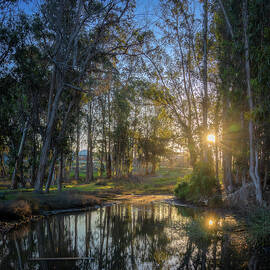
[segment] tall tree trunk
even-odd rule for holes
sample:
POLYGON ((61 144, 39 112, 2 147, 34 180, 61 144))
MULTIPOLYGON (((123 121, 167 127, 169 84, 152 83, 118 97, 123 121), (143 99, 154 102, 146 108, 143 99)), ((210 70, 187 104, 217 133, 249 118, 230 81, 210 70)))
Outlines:
POLYGON ((152 163, 152 167, 151 174, 155 174, 157 165, 156 161, 153 161, 152 163))
POLYGON ((0 156, 1 160, 1 169, 2 167, 1 172, 1 176, 5 177, 7 174, 7 172, 5 164, 3 152, 2 151, 0 156))
POLYGON ((45 193, 48 193, 49 191, 50 186, 52 182, 54 169, 56 160, 57 158, 58 152, 57 154, 57 149, 55 149, 53 155, 50 165, 49 170, 49 172, 45 188, 45 193))
POLYGON ((195 167, 197 159, 197 153, 195 143, 193 139, 191 134, 189 135, 188 136, 188 145, 187 147, 189 151, 190 157, 190 164, 192 167, 193 168, 195 167))
MULTIPOLYGON (((255 187, 256 199, 259 205, 262 205, 263 199, 262 200, 262 195, 261 180, 258 171, 258 153, 256 149, 256 146, 254 142, 254 126, 253 121, 250 117, 249 124, 249 152, 250 161, 249 168, 249 173, 255 187)), ((252 115, 253 109, 253 105, 252 92, 250 82, 250 72, 249 53, 248 30, 248 13, 247 0, 243 0, 243 15, 244 37, 245 45, 244 43, 245 55, 245 68, 246 74, 247 92, 250 115, 252 115)))
POLYGON ((93 157, 93 145, 92 138, 90 139, 89 152, 89 179, 90 183, 92 181, 94 181, 94 172, 93 157))
POLYGON ((79 159, 80 143, 80 133, 79 116, 79 111, 78 114, 78 121, 76 131, 76 161, 75 174, 75 178, 78 182, 79 178, 79 159))
POLYGON ((34 187, 35 182, 36 178, 37 164, 37 151, 36 136, 37 135, 33 134, 33 141, 32 152, 32 156, 31 173, 31 179, 30 181, 31 187, 34 187))
POLYGON ((22 162, 23 162, 22 159, 23 150, 25 142, 28 129, 29 125, 29 123, 28 118, 25 123, 21 140, 18 153, 16 157, 16 159, 12 176, 12 180, 11 181, 12 185, 12 189, 16 189, 17 187, 17 182, 16 175, 19 163, 22 162))
POLYGON ((233 188, 232 177, 232 153, 229 144, 229 124, 231 120, 230 118, 229 120, 229 112, 230 106, 228 94, 229 93, 228 86, 225 82, 225 86, 223 98, 223 106, 222 110, 223 110, 222 114, 223 122, 222 130, 223 135, 222 139, 223 151, 223 184, 226 192, 231 192, 233 188))
POLYGON ((111 127, 110 129, 111 121, 111 115, 110 96, 110 92, 108 92, 108 145, 106 161, 106 172, 107 178, 111 178, 112 174, 112 168, 111 151, 111 127))
POLYGON ((227 13, 222 2, 222 0, 218 0, 220 6, 222 10, 223 14, 224 15, 228 30, 232 38, 234 38, 234 35, 231 24, 228 17, 227 13))
POLYGON ((24 178, 24 169, 23 162, 23 158, 22 156, 19 162, 20 174, 20 180, 22 187, 25 187, 26 182, 24 178))
POLYGON ((57 188, 58 192, 61 192, 62 190, 63 173, 63 153, 61 153, 60 158, 59 170, 59 174, 57 180, 57 188))
MULTIPOLYGON (((45 192, 48 193, 49 191, 49 189, 53 179, 54 179, 54 173, 55 163, 58 156, 58 146, 56 145, 54 150, 52 159, 50 165, 49 172, 45 188, 45 192)), ((61 140, 61 139, 64 134, 67 123, 68 118, 72 107, 74 104, 74 100, 72 100, 69 105, 64 118, 62 128, 61 126, 61 130, 56 140, 56 141, 61 140)))
POLYGON ((202 136, 203 154, 203 161, 207 162, 208 160, 208 149, 206 139, 205 139, 208 128, 208 94, 207 73, 207 57, 208 53, 207 48, 208 25, 208 0, 204 0, 204 5, 203 10, 204 8, 203 28, 203 102, 202 106, 203 114, 203 132, 202 136))
POLYGON ((93 151, 92 140, 90 137, 87 151, 87 175, 86 182, 88 183, 92 181, 94 181, 93 166, 93 151))
POLYGON ((215 164, 216 162, 215 167, 216 179, 219 183, 219 165, 218 152, 219 152, 217 143, 215 143, 215 164))
POLYGON ((93 123, 92 114, 92 104, 93 103, 89 102, 89 106, 88 110, 89 110, 87 117, 88 130, 87 133, 87 163, 86 182, 88 182, 88 183, 94 180, 93 171, 93 132, 92 121, 93 123))
POLYGON ((223 152, 223 184, 226 191, 227 192, 232 192, 233 188, 232 177, 232 156, 231 152, 230 152, 226 150, 226 151, 223 152))
POLYGON ((50 147, 53 129, 54 124, 57 113, 60 97, 63 89, 63 85, 62 74, 61 75, 59 71, 58 73, 57 80, 57 92, 55 96, 51 111, 49 115, 47 127, 45 136, 44 141, 41 152, 39 165, 35 187, 35 191, 39 193, 41 193, 42 192, 44 176, 45 175, 45 171, 48 158, 48 154, 50 147))
POLYGON ((88 141, 87 149, 87 153, 86 168, 86 180, 85 178, 86 183, 89 183, 89 160, 90 162, 89 153, 89 134, 87 134, 87 143, 88 141))

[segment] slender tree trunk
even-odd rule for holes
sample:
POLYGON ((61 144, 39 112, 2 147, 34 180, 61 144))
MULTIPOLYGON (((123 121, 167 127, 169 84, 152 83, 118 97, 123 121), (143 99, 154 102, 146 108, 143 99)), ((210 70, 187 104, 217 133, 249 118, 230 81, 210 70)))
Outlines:
POLYGON ((234 37, 234 35, 231 24, 228 17, 227 13, 222 2, 222 0, 218 0, 220 6, 224 15, 227 26, 230 34, 233 39, 234 37))
POLYGON ((3 152, 1 152, 1 157, 0 155, 1 161, 1 165, 2 171, 1 169, 2 175, 4 178, 7 174, 7 172, 5 164, 3 152))
POLYGON ((194 143, 191 133, 189 136, 188 134, 188 146, 187 146, 189 151, 190 157, 190 164, 192 167, 193 168, 195 167, 197 159, 197 153, 195 145, 195 141, 194 143))
POLYGON ((17 182, 16 175, 18 166, 20 162, 23 162, 22 159, 23 150, 25 142, 28 129, 29 125, 27 124, 29 124, 28 120, 26 120, 25 125, 22 136, 18 153, 16 159, 11 181, 12 185, 12 189, 16 189, 17 187, 17 182))
POLYGON ((79 159, 80 143, 80 133, 79 116, 79 111, 78 114, 78 120, 76 132, 76 161, 75 174, 75 178, 78 182, 79 178, 79 159))
POLYGON ((108 147, 107 151, 106 166, 106 172, 107 178, 111 178, 112 174, 112 168, 111 151, 111 127, 110 129, 111 121, 110 100, 110 91, 108 94, 108 147))
POLYGON ((35 182, 36 178, 37 164, 37 152, 36 137, 34 133, 33 138, 32 154, 32 158, 31 175, 31 179, 30 181, 31 187, 34 187, 35 182))
MULTIPOLYGON (((263 199, 262 200, 262 195, 261 180, 258 171, 258 154, 254 141, 254 126, 253 121, 251 118, 249 121, 249 129, 248 127, 249 133, 249 158, 250 156, 249 173, 251 178, 253 182, 255 187, 256 199, 259 205, 262 205, 263 199)), ((247 90, 248 102, 250 114, 251 115, 253 111, 253 105, 252 92, 250 82, 250 72, 249 53, 248 30, 248 13, 247 0, 243 0, 243 19, 244 33, 245 47, 244 45, 245 53, 245 66, 246 76, 247 90)))
POLYGON ((93 157, 93 145, 92 138, 90 138, 89 153, 89 179, 90 183, 92 181, 94 181, 94 172, 93 157))
POLYGON ((152 162, 152 169, 151 174, 155 174, 157 165, 156 162, 152 162))
POLYGON ((58 106, 63 87, 62 75, 60 74, 59 74, 57 82, 58 86, 57 88, 57 92, 55 97, 54 100, 48 121, 45 137, 41 152, 39 165, 35 187, 35 191, 39 193, 41 193, 42 192, 44 176, 48 157, 48 153, 50 148, 51 140, 53 129, 53 127, 57 113, 58 106))
POLYGON ((149 174, 148 167, 148 162, 146 162, 145 165, 145 174, 148 175, 149 174))
POLYGON ((57 180, 57 186, 58 192, 61 192, 62 190, 63 173, 63 153, 61 153, 60 158, 59 170, 59 174, 57 180))
POLYGON ((90 162, 89 153, 89 134, 87 134, 88 139, 87 137, 88 144, 87 147, 87 153, 86 168, 86 180, 85 178, 86 183, 89 183, 89 160, 90 162))
POLYGON ((26 182, 24 178, 24 171, 23 162, 23 158, 22 156, 19 162, 20 174, 20 181, 22 185, 22 187, 25 187, 26 182))
POLYGON ((92 140, 90 137, 88 143, 89 141, 87 152, 87 173, 86 171, 87 175, 86 182, 88 183, 94 180, 93 169, 93 151, 92 140))
POLYGON ((266 162, 264 170, 264 177, 263 186, 263 190, 267 189, 266 188, 268 175, 268 165, 267 161, 268 163, 267 159, 266 162))
MULTIPOLYGON (((45 191, 47 194, 49 191, 49 189, 53 179, 54 179, 54 173, 55 163, 58 156, 58 146, 56 145, 54 150, 52 159, 50 165, 49 172, 46 184, 45 191)), ((66 113, 64 118, 62 127, 59 135, 57 139, 57 140, 61 139, 64 134, 66 125, 67 125, 67 122, 69 114, 74 103, 74 101, 71 101, 68 107, 68 109, 66 113)))
POLYGON ((88 129, 87 136, 87 163, 86 182, 88 182, 88 183, 94 180, 93 171, 93 135, 92 120, 93 122, 92 115, 92 105, 90 101, 89 104, 89 112, 87 116, 88 129))
POLYGON ((203 134, 202 138, 203 152, 203 161, 206 162, 208 161, 208 149, 206 139, 205 139, 208 128, 208 94, 207 73, 207 58, 208 54, 207 47, 208 25, 208 0, 204 0, 204 5, 203 10, 204 8, 203 28, 203 109, 203 134))
POLYGON ((216 179, 219 183, 219 166, 218 151, 219 153, 217 143, 215 143, 215 163, 216 163, 215 165, 216 179))
POLYGON ((225 86, 223 98, 223 113, 222 111, 223 125, 222 127, 223 131, 222 143, 223 147, 223 184, 226 191, 227 192, 231 192, 233 188, 232 179, 232 154, 231 150, 229 146, 229 137, 228 139, 229 133, 229 125, 230 121, 229 116, 229 109, 230 107, 228 93, 229 91, 226 83, 225 86))
POLYGON ((50 115, 52 108, 53 95, 55 88, 56 73, 56 69, 54 65, 51 77, 50 87, 49 96, 48 105, 48 109, 47 114, 49 120, 50 116, 50 115))
POLYGON ((49 170, 49 172, 45 188, 45 193, 49 193, 49 189, 53 178, 53 175, 55 164, 57 157, 58 154, 56 149, 55 148, 53 155, 50 165, 49 170))

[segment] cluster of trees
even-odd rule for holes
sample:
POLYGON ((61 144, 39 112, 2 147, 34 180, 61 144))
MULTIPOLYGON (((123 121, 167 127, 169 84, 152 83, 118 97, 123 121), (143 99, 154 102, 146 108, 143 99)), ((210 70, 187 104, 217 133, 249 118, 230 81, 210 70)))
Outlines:
POLYGON ((231 199, 248 200, 247 191, 251 189, 256 196, 256 203, 263 205, 263 191, 267 188, 269 153, 268 133, 269 119, 269 72, 267 68, 269 61, 269 32, 270 22, 267 14, 270 10, 270 5, 268 1, 224 1, 220 0, 216 1, 204 0, 201 7, 202 18, 198 19, 198 8, 194 7, 193 1, 161 1, 162 15, 158 25, 166 48, 160 59, 156 59, 152 72, 159 77, 160 86, 153 96, 173 117, 178 125, 185 144, 190 153, 191 165, 195 166, 200 161, 214 167, 215 162, 216 175, 218 178, 220 163, 223 170, 222 177, 223 185, 226 192, 231 195, 231 199), (211 133, 216 135, 216 144, 210 147, 205 137, 211 133))
MULTIPOLYGON (((54 168, 59 163, 60 179, 68 162, 72 160, 74 152, 78 155, 83 135, 85 135, 88 152, 86 181, 93 180, 93 152, 99 152, 101 173, 106 173, 108 177, 130 175, 135 160, 148 171, 148 163, 155 170, 161 156, 168 155, 177 144, 185 148, 189 153, 191 166, 195 167, 200 161, 215 169, 216 177, 222 180, 225 191, 237 195, 237 190, 251 187, 255 191, 257 204, 263 204, 264 191, 267 187, 269 154, 269 95, 270 21, 269 17, 270 5, 267 0, 243 0, 239 1, 205 0, 201 1, 181 0, 160 1, 158 18, 152 31, 142 26, 136 19, 135 1, 83 1, 61 0, 49 1, 39 6, 35 14, 14 13, 16 1, 1 2, 1 9, 5 12, 1 19, 0 77, 1 88, 0 125, 1 169, 3 174, 8 173, 3 162, 3 153, 8 152, 13 188, 16 188, 18 171, 22 182, 26 168, 30 173, 31 183, 40 193, 46 177, 47 191, 50 185, 54 168), (210 145, 205 138, 210 133, 215 134, 216 140, 215 145, 210 145), (22 162, 27 157, 28 163, 22 162)), ((77 156, 76 178, 79 173, 77 156)))
POLYGON ((144 46, 151 36, 150 32, 135 26, 134 15, 135 1, 84 1, 60 0, 58 1, 47 1, 34 8, 34 12, 28 15, 27 8, 18 9, 22 3, 15 1, 0 2, 3 13, 1 20, 1 60, 0 64, 1 104, 0 121, 1 169, 2 175, 10 175, 13 190, 17 188, 19 181, 24 187, 26 178, 30 178, 30 183, 37 192, 41 192, 44 184, 48 193, 54 174, 55 168, 58 167, 58 189, 61 190, 61 182, 75 155, 76 163, 75 177, 79 179, 79 166, 78 153, 85 134, 88 153, 87 162, 86 182, 93 180, 93 150, 99 154, 101 174, 106 171, 107 177, 127 175, 131 173, 135 156, 143 167, 151 163, 153 172, 161 156, 165 154, 170 135, 165 126, 160 110, 155 108, 153 101, 146 104, 145 91, 151 85, 136 75, 134 58, 152 49, 144 46), (8 168, 3 160, 8 154, 8 168))

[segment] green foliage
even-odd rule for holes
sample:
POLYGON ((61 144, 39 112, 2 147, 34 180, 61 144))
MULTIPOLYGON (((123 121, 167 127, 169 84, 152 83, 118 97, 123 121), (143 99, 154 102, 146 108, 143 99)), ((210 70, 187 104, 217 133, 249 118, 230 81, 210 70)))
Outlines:
POLYGON ((269 234, 270 236, 270 215, 269 210, 263 209, 254 209, 256 210, 249 211, 247 214, 247 219, 246 223, 248 234, 248 241, 254 246, 259 247, 267 245, 269 245, 270 241, 269 234))
POLYGON ((175 195, 180 199, 185 201, 189 201, 198 202, 200 199, 205 198, 209 199, 212 196, 218 191, 218 182, 215 177, 214 172, 209 166, 208 164, 200 163, 195 166, 194 170, 191 174, 184 176, 178 184, 175 189, 175 195))

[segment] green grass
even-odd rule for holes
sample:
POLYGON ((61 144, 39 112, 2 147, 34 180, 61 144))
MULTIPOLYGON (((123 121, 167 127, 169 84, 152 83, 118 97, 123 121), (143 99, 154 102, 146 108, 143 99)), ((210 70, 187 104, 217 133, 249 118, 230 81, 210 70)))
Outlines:
MULTIPOLYGON (((70 183, 63 183, 62 188, 63 191, 74 190, 74 191, 95 193, 96 192, 100 193, 105 192, 129 194, 169 194, 173 195, 174 188, 180 178, 191 171, 190 169, 178 168, 167 168, 161 167, 157 172, 155 176, 141 176, 139 181, 131 179, 110 179, 100 178, 96 181, 88 184, 79 183, 83 181, 83 179, 83 172, 79 175, 82 177, 81 181, 78 182, 75 180, 70 181, 70 183)), ((32 188, 23 188, 15 190, 3 190, 0 192, 5 194, 5 200, 10 200, 15 199, 24 194, 31 196, 31 194, 34 189, 32 188)), ((50 194, 55 194, 57 191, 57 186, 55 185, 50 187, 50 194)))
POLYGON ((190 169, 176 168, 160 168, 160 170, 156 172, 156 176, 143 176, 140 182, 130 180, 122 179, 113 182, 115 188, 118 189, 124 193, 143 194, 173 194, 175 186, 179 180, 179 178, 190 172, 190 169))

